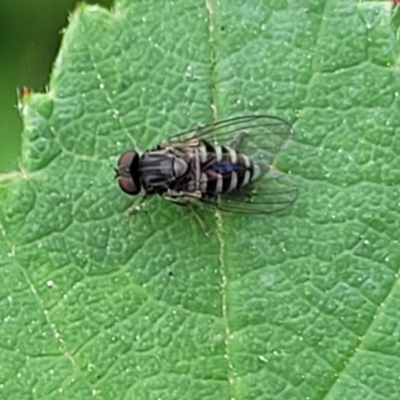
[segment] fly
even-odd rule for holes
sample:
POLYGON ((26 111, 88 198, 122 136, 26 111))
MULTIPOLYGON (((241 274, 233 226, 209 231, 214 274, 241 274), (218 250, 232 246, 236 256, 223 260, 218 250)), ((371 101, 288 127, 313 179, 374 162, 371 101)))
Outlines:
MULTIPOLYGON (((189 130, 172 137, 152 149, 140 153, 134 150, 127 150, 119 159, 116 174, 120 188, 129 195, 150 195, 157 194, 177 204, 190 206, 198 201, 223 211, 248 214, 267 214, 284 210, 294 203, 298 194, 297 188, 286 175, 276 170, 272 165, 273 158, 290 140, 294 134, 292 124, 278 117, 269 115, 249 115, 224 120, 189 130)), ((202 221, 195 212, 196 217, 204 228, 202 221)))

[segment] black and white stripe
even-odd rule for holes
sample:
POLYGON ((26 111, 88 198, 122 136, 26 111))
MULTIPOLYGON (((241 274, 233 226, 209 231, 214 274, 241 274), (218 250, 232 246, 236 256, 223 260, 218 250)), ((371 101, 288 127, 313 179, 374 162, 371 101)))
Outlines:
POLYGON ((207 142, 203 142, 196 148, 192 149, 191 156, 193 160, 191 164, 193 167, 192 176, 195 182, 189 182, 187 189, 190 191, 198 191, 204 194, 217 195, 237 190, 247 185, 260 175, 260 169, 250 158, 230 147, 217 145, 214 146, 207 142), (224 174, 218 173, 218 168, 213 169, 213 164, 216 163, 220 164, 226 162, 237 166, 237 168, 224 174))

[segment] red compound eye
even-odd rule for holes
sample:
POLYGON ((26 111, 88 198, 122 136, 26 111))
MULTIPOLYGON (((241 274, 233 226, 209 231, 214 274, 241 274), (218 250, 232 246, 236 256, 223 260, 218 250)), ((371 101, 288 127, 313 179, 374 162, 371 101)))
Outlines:
POLYGON ((140 192, 140 188, 138 189, 133 180, 131 179, 133 178, 123 177, 119 177, 118 180, 119 185, 122 190, 126 193, 130 195, 135 195, 139 193, 140 192))
POLYGON ((137 166, 139 159, 139 155, 135 151, 129 150, 122 154, 118 162, 118 171, 117 176, 119 185, 122 191, 130 195, 135 195, 139 193, 141 189, 140 185, 140 181, 137 176, 137 166))

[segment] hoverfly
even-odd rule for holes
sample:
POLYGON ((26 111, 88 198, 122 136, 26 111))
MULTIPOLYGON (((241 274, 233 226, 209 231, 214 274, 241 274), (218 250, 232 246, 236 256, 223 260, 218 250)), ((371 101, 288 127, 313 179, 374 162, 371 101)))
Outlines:
MULTIPOLYGON (((249 115, 224 120, 189 130, 172 137, 152 149, 139 153, 134 150, 129 150, 122 154, 118 162, 118 167, 115 171, 120 188, 129 195, 137 195, 141 192, 145 195, 159 194, 166 199, 181 205, 191 205, 197 201, 207 205, 213 206, 222 211, 250 214, 264 214, 284 210, 295 202, 298 192, 297 188, 286 175, 274 169, 272 165, 273 158, 293 136, 294 132, 291 124, 279 117, 268 115, 249 115)), ((196 213, 195 214, 200 223, 204 226, 196 213)))

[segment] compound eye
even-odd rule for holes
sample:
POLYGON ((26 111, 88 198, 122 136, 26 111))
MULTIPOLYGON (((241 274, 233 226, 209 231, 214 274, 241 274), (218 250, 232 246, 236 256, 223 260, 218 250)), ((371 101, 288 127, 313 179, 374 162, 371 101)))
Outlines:
POLYGON ((129 171, 131 165, 133 160, 134 160, 137 155, 137 153, 136 152, 132 150, 128 150, 121 155, 118 161, 118 169, 121 170, 123 169, 129 171))
POLYGON ((135 195, 139 193, 141 189, 140 186, 140 181, 136 179, 132 174, 136 172, 135 169, 135 164, 138 162, 139 156, 135 151, 129 150, 121 155, 118 161, 118 165, 117 176, 119 185, 122 191, 130 195, 135 195))
POLYGON ((118 182, 121 189, 121 190, 130 195, 135 195, 139 193, 140 192, 140 188, 138 188, 134 182, 131 177, 121 176, 118 177, 118 182))

